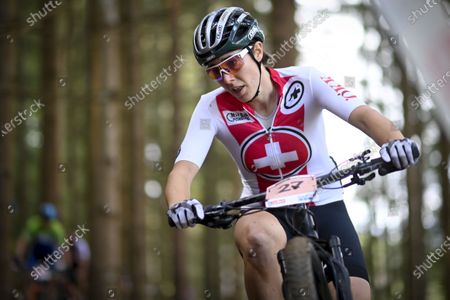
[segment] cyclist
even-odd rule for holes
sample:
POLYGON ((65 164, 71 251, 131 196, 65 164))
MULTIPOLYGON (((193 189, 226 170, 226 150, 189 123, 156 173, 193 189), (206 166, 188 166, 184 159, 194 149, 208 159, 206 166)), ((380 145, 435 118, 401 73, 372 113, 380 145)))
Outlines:
MULTIPOLYGON (((388 119, 366 105, 354 95, 329 77, 322 74, 313 68, 297 66, 279 69, 273 69, 265 66, 264 35, 257 22, 249 13, 238 7, 225 7, 209 13, 195 29, 193 40, 194 54, 199 64, 205 68, 207 74, 221 86, 201 97, 191 118, 188 129, 167 182, 165 191, 169 216, 179 229, 194 225, 193 220, 205 216, 200 201, 191 198, 190 187, 208 152, 214 137, 218 138, 230 152, 238 168, 243 184, 242 196, 263 192, 267 187, 281 179, 292 175, 326 173, 334 167, 326 146, 322 110, 326 109, 364 132, 381 146, 380 153, 385 161, 391 161, 399 170, 415 163, 412 153, 413 140, 405 138, 388 119)), ((293 235, 289 226, 283 222, 281 210, 249 214, 239 219, 234 226, 235 242, 244 262, 245 286, 249 299, 282 299, 281 282, 282 278, 276 255, 293 235)), ((320 191, 312 208, 315 215, 320 239, 327 239, 331 234, 341 237, 343 248, 350 249, 344 255, 344 261, 349 271, 354 299, 370 299, 370 289, 369 280, 359 240, 347 213, 339 182, 328 186, 336 189, 325 189, 320 191)), ((331 281, 329 271, 326 267, 327 278, 331 281)))
POLYGON ((45 202, 41 204, 38 215, 31 216, 26 223, 25 227, 17 242, 16 249, 16 258, 18 262, 31 272, 30 274, 33 279, 27 291, 27 299, 35 299, 44 287, 40 283, 46 282, 50 279, 49 275, 51 271, 58 267, 62 268, 63 260, 55 260, 51 257, 57 248, 64 240, 64 236, 65 232, 63 226, 58 219, 58 213, 56 208, 53 204, 45 202))

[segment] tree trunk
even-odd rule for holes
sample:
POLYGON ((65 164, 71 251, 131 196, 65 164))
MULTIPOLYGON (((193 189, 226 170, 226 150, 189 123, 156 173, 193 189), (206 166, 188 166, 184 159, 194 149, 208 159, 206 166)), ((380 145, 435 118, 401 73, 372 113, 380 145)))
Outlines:
MULTIPOLYGON (((421 274, 420 279, 415 273, 416 267, 421 265, 424 261, 425 257, 424 234, 424 230, 422 220, 423 186, 422 178, 423 170, 423 160, 419 160, 416 166, 408 169, 406 178, 408 195, 408 202, 409 214, 407 226, 405 234, 406 240, 406 246, 405 251, 406 263, 405 267, 406 282, 405 287, 406 299, 417 300, 425 299, 426 287, 426 274, 421 274)), ((408 80, 406 71, 403 66, 399 63, 400 69, 402 73, 401 88, 404 95, 404 100, 403 105, 405 125, 403 132, 407 138, 415 134, 421 137, 421 128, 420 121, 417 116, 418 112, 413 110, 409 101, 414 93, 413 89, 408 80)))
MULTIPOLYGON (((204 264, 204 284, 205 288, 204 291, 205 295, 218 300, 222 299, 220 285, 220 266, 219 243, 219 238, 217 230, 207 228, 204 232, 204 251, 205 255, 204 264)), ((220 170, 222 161, 219 158, 216 150, 218 145, 217 144, 212 147, 209 156, 217 158, 214 160, 210 160, 205 163, 202 171, 204 180, 203 199, 203 204, 210 204, 217 203, 219 196, 216 191, 218 180, 221 173, 217 171, 220 170)))
MULTIPOLYGON (((438 146, 441 154, 442 160, 441 164, 438 167, 438 173, 440 180, 442 198, 441 217, 441 221, 444 239, 446 239, 445 243, 448 245, 450 241, 447 237, 450 237, 450 221, 449 217, 450 213, 450 202, 449 204, 450 196, 450 182, 448 173, 449 171, 450 146, 449 145, 450 141, 446 137, 442 128, 441 129, 441 138, 438 146)), ((446 254, 443 258, 444 269, 443 267, 442 285, 445 289, 444 294, 444 299, 450 299, 450 256, 446 254)))
MULTIPOLYGON (((193 299, 192 292, 189 287, 187 269, 186 238, 186 232, 181 230, 174 230, 174 271, 176 292, 175 297, 176 300, 184 300, 193 299)), ((173 108, 173 120, 175 120, 172 125, 173 135, 173 146, 172 153, 175 154, 181 141, 181 136, 183 131, 181 125, 181 114, 180 105, 181 101, 180 94, 180 85, 179 74, 178 72, 174 72, 171 77, 171 81, 172 85, 171 90, 171 96, 173 108)), ((170 64, 181 53, 179 43, 180 37, 179 32, 180 0, 169 0, 170 26, 172 37, 172 44, 170 54, 170 64)))
POLYGON ((123 100, 121 93, 121 54, 119 4, 117 0, 106 1, 94 0, 89 2, 89 20, 91 32, 90 43, 90 67, 91 71, 90 94, 90 160, 91 174, 90 178, 91 190, 91 224, 92 265, 90 295, 90 299, 120 298, 121 254, 121 181, 122 173, 120 161, 121 156, 120 145, 122 122, 121 116, 123 100))
POLYGON ((65 107, 65 115, 66 141, 67 145, 66 149, 67 161, 64 161, 63 169, 67 184, 66 210, 71 212, 67 215, 68 223, 75 227, 80 222, 86 220, 86 214, 88 205, 86 188, 88 180, 85 175, 87 170, 87 160, 86 156, 89 137, 86 133, 90 131, 89 124, 89 105, 87 89, 88 79, 86 75, 88 71, 86 62, 87 50, 87 27, 85 15, 87 4, 81 2, 73 1, 68 3, 68 34, 70 37, 69 47, 67 57, 68 70, 66 87, 67 91, 67 101, 65 107))
POLYGON ((296 48, 297 44, 289 43, 290 37, 294 37, 297 32, 297 25, 295 21, 296 5, 294 0, 282 0, 280 1, 272 1, 271 24, 270 30, 272 41, 272 49, 271 53, 275 62, 276 62, 275 67, 286 67, 295 65, 298 54, 296 48))
MULTIPOLYGON (((375 248, 376 246, 376 239, 370 234, 370 230, 371 224, 375 224, 376 215, 376 211, 374 208, 374 203, 365 197, 363 198, 369 207, 370 215, 368 230, 367 229, 368 235, 367 240, 364 251, 365 254, 368 273, 372 276, 370 280, 373 280, 375 275, 375 265, 376 265, 374 252, 376 252, 375 248)), ((376 285, 376 281, 372 285, 372 292, 374 296, 378 294, 379 287, 376 285)))
MULTIPOLYGON (((131 215, 129 236, 130 240, 130 267, 132 287, 131 295, 131 299, 141 300, 150 298, 145 288, 148 282, 148 278, 146 270, 147 266, 147 260, 146 239, 142 238, 146 235, 145 226, 145 222, 146 204, 144 192, 144 124, 144 110, 140 107, 135 107, 126 112, 129 131, 127 135, 127 146, 129 153, 128 161, 130 168, 130 173, 129 192, 130 198, 126 200, 130 207, 130 211, 131 215)), ((141 0, 131 0, 125 6, 125 22, 127 25, 127 34, 124 42, 124 46, 126 66, 125 74, 127 74, 127 95, 134 95, 140 91, 143 85, 141 73, 141 55, 139 17, 142 11, 142 5, 141 0)))
MULTIPOLYGON (((51 202, 60 206, 62 194, 62 177, 65 171, 65 166, 62 160, 63 122, 62 124, 64 93, 65 90, 66 62, 67 33, 65 32, 67 19, 64 13, 67 6, 63 5, 42 20, 42 76, 43 80, 42 91, 42 103, 46 106, 42 108, 44 117, 43 122, 43 131, 44 141, 42 151, 42 159, 41 163, 42 177, 41 187, 42 189, 42 201, 51 202)), ((41 2, 45 4, 46 0, 41 2)))
POLYGON ((17 79, 16 48, 15 33, 17 32, 14 27, 16 23, 16 4, 14 0, 4 1, 0 13, 0 23, 4 28, 4 32, 8 35, 0 43, 0 99, 1 103, 0 116, 1 135, 0 142, 0 215, 0 242, 2 246, 2 250, 0 253, 0 267, 5 273, 0 282, 0 298, 5 299, 10 297, 12 285, 12 277, 10 263, 12 250, 11 234, 12 216, 15 212, 14 210, 13 153, 14 137, 13 132, 6 129, 5 124, 10 123, 14 115, 14 101, 16 97, 17 79))
MULTIPOLYGON (((29 147, 26 142, 26 137, 27 129, 24 123, 14 131, 15 156, 14 167, 15 171, 14 186, 15 204, 16 208, 13 232, 14 236, 18 236, 21 232, 26 221, 31 214, 36 213, 31 202, 32 194, 36 194, 36 190, 32 193, 31 189, 23 188, 31 185, 30 174, 30 158, 32 155, 29 147)), ((30 41, 22 36, 18 36, 15 40, 17 52, 17 67, 17 82, 20 87, 17 91, 16 109, 15 113, 22 111, 27 107, 27 98, 32 87, 29 83, 29 72, 27 66, 27 59, 24 58, 30 53, 30 41)), ((19 18, 21 17, 19 12, 28 10, 30 4, 23 1, 15 1, 19 18)), ((34 42, 32 48, 38 48, 34 42)))

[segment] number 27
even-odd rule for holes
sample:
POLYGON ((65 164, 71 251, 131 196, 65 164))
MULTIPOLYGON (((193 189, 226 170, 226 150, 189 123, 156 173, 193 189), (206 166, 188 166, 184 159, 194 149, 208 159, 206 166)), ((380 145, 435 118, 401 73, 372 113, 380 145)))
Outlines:
POLYGON ((279 193, 287 192, 289 191, 298 189, 303 182, 304 181, 294 181, 289 183, 283 184, 279 187, 279 193))

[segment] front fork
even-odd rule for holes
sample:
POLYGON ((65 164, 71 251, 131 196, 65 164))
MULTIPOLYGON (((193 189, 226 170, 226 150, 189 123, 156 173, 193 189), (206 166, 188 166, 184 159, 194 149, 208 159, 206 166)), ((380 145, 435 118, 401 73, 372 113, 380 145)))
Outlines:
POLYGON ((343 256, 341 246, 341 242, 339 237, 334 235, 330 237, 329 242, 330 247, 332 252, 333 257, 341 263, 344 264, 343 256))
MULTIPOLYGON (((306 209, 306 207, 302 207, 302 209, 295 215, 295 219, 294 224, 300 228, 301 233, 310 238, 318 241, 319 237, 317 229, 314 218, 310 210, 306 209)), ((341 246, 341 242, 339 237, 332 235, 328 241, 330 246, 333 257, 341 263, 344 264, 343 256, 341 246)))
POLYGON ((337 299, 348 300, 352 300, 352 296, 350 280, 349 274, 347 269, 344 263, 343 256, 341 248, 341 242, 339 236, 331 236, 329 242, 330 247, 332 252, 333 258, 339 262, 333 266, 328 267, 332 267, 334 275, 333 280, 336 290, 337 295, 337 299))
MULTIPOLYGON (((349 275, 344 263, 340 237, 332 235, 328 242, 330 247, 332 256, 340 264, 339 271, 333 270, 334 275, 333 279, 338 297, 337 299, 351 300, 352 299, 349 275)), ((304 205, 296 214, 294 218, 294 226, 299 229, 302 234, 312 239, 319 239, 317 228, 312 214, 304 205)), ((277 256, 283 279, 284 280, 286 273, 286 264, 284 256, 280 250, 277 256)), ((283 284, 283 293, 285 296, 285 288, 283 284)), ((333 266, 327 266, 330 268, 336 268, 333 266)))

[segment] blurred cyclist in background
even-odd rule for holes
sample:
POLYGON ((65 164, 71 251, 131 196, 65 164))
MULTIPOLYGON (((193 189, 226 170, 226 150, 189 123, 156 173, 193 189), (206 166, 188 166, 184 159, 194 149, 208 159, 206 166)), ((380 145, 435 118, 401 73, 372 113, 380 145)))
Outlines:
POLYGON ((16 249, 16 262, 23 268, 29 271, 32 278, 31 283, 26 293, 26 299, 35 299, 39 293, 41 293, 44 287, 41 283, 48 282, 50 279, 52 270, 63 268, 64 263, 63 259, 53 260, 48 259, 56 250, 61 243, 64 242, 65 231, 63 226, 58 219, 58 213, 56 207, 50 203, 44 203, 40 205, 39 214, 33 216, 28 219, 24 228, 17 242, 16 249))

